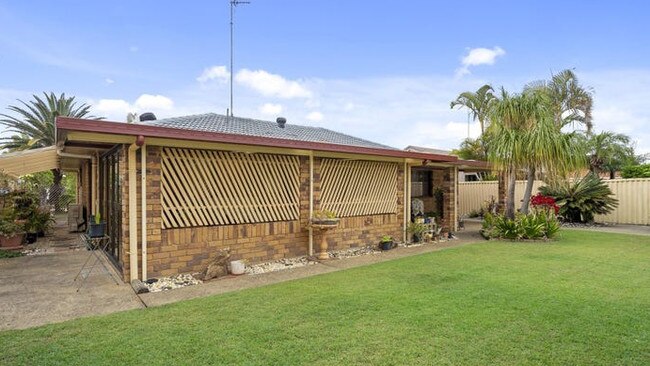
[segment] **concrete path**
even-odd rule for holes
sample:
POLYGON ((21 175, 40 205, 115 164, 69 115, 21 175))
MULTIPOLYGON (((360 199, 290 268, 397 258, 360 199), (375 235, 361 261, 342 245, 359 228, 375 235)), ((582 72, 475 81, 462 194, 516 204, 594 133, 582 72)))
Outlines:
POLYGON ((129 285, 122 283, 116 285, 114 281, 99 263, 95 267, 81 289, 77 293, 78 283, 72 282, 90 253, 84 250, 69 251, 7 259, 0 259, 0 330, 25 328, 87 316, 105 314, 144 307, 129 285))
POLYGON ((611 233, 629 234, 636 235, 643 235, 650 236, 650 226, 635 225, 617 224, 613 224, 610 226, 599 226, 588 228, 566 228, 569 229, 589 231, 595 231, 611 233))

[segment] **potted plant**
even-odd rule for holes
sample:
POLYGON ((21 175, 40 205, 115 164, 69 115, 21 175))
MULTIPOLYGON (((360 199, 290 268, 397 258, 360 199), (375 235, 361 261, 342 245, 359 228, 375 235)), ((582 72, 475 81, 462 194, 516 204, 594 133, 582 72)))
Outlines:
POLYGON ((415 243, 419 243, 422 239, 422 235, 428 230, 428 226, 426 224, 417 222, 411 222, 413 223, 409 223, 407 227, 407 231, 412 234, 412 242, 415 243))
POLYGON ((105 229, 106 225, 105 221, 101 221, 101 215, 99 212, 95 215, 91 215, 90 223, 88 229, 88 235, 92 238, 105 236, 105 229))
POLYGON ((393 248, 394 246, 394 242, 392 237, 387 235, 383 235, 380 241, 380 246, 381 250, 389 250, 393 248))
POLYGON ((12 219, 2 218, 4 219, 0 219, 0 247, 9 248, 21 248, 24 238, 23 225, 17 223, 12 219))
POLYGON ((55 223, 55 219, 49 210, 44 208, 38 208, 36 215, 37 216, 36 225, 37 233, 39 237, 43 237, 48 232, 52 230, 55 223))
POLYGON ((325 225, 336 226, 339 222, 339 218, 336 217, 336 213, 326 210, 318 210, 314 212, 311 220, 312 224, 318 225, 322 225, 327 226, 325 225))

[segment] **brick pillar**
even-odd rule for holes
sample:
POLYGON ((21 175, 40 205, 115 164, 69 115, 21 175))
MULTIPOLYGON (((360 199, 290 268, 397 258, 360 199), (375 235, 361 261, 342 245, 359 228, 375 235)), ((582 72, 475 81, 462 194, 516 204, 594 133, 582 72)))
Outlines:
POLYGON ((148 276, 151 277, 160 272, 160 259, 154 254, 160 253, 162 245, 162 213, 161 190, 161 147, 147 146, 147 160, 146 164, 147 172, 147 232, 147 268, 148 276))
POLYGON ((121 187, 122 195, 121 199, 122 229, 122 246, 120 255, 123 272, 122 273, 124 281, 129 282, 130 276, 129 247, 129 190, 128 188, 130 183, 128 179, 128 145, 123 145, 118 153, 119 165, 119 174, 121 178, 121 187))
POLYGON ((455 208, 457 204, 456 189, 457 179, 457 175, 454 167, 445 168, 443 175, 443 186, 444 194, 443 198, 444 204, 444 209, 443 226, 452 231, 455 229, 457 218, 455 214, 455 208))

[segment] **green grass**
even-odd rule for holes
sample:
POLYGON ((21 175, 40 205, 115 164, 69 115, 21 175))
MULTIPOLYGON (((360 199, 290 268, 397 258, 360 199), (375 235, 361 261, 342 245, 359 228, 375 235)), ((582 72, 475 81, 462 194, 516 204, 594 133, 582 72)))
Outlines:
POLYGON ((119 364, 241 364, 276 365, 299 364, 331 365, 504 364, 591 364, 614 365, 647 364, 650 360, 650 237, 563 230, 559 241, 549 243, 486 242, 285 283, 160 307, 83 319, 26 330, 0 332, 0 364, 114 365, 119 364))
POLYGON ((0 249, 0 259, 7 258, 11 258, 23 256, 22 252, 4 250, 0 249))

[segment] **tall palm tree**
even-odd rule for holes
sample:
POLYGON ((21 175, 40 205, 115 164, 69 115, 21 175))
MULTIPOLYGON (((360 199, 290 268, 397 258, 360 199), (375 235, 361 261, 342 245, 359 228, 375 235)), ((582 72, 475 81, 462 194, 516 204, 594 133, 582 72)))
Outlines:
POLYGON ((484 134, 488 121, 489 123, 488 115, 491 103, 495 100, 493 87, 487 84, 481 87, 475 92, 463 92, 455 100, 450 103, 450 109, 458 106, 467 108, 470 112, 473 120, 479 122, 481 129, 481 134, 484 134))
MULTIPOLYGON (((550 80, 545 80, 533 82, 525 86, 524 93, 533 94, 542 94, 545 103, 547 103, 554 122, 557 128, 561 129, 567 126, 583 125, 586 129, 588 136, 593 128, 592 117, 592 111, 593 101, 591 88, 581 86, 575 73, 571 69, 566 69, 556 74, 552 74, 550 80)), ((521 211, 527 213, 533 185, 539 166, 532 165, 528 167, 527 182, 522 202, 521 211)), ((580 139, 574 134, 569 136, 574 143, 579 143, 580 139)), ((574 163, 581 165, 578 159, 574 163)))
POLYGON ((541 166, 549 173, 564 172, 572 169, 577 165, 581 155, 575 144, 571 135, 563 134, 554 122, 552 112, 544 95, 540 93, 534 93, 510 94, 502 89, 502 96, 494 105, 490 113, 490 126, 488 132, 491 144, 488 154, 488 160, 496 167, 505 172, 507 179, 507 191, 505 203, 505 215, 510 218, 514 218, 515 206, 514 200, 516 171, 533 166, 541 166))
POLYGON ((593 134, 587 137, 588 156, 590 169, 593 173, 609 172, 610 179, 615 179, 615 172, 620 170, 623 166, 635 163, 636 159, 634 148, 631 143, 629 136, 609 131, 604 131, 598 134, 593 134))
POLYGON ((593 102, 592 89, 581 85, 575 72, 570 69, 566 69, 556 74, 551 74, 551 79, 532 82, 525 86, 524 92, 539 92, 543 93, 547 96, 551 111, 556 125, 562 128, 566 126, 578 124, 584 126, 589 134, 593 127, 592 114, 593 102))
MULTIPOLYGON (((6 127, 5 131, 15 134, 9 137, 0 138, 0 149, 5 149, 13 151, 32 149, 55 145, 55 120, 57 116, 64 116, 82 118, 103 119, 90 116, 90 106, 84 103, 78 105, 74 97, 66 97, 63 92, 59 97, 52 92, 48 94, 44 92, 44 99, 35 94, 30 102, 19 101, 21 105, 10 105, 7 109, 16 115, 0 114, 0 124, 6 127)), ((59 169, 52 169, 53 183, 50 196, 57 199, 61 192, 61 182, 63 175, 59 169)))

